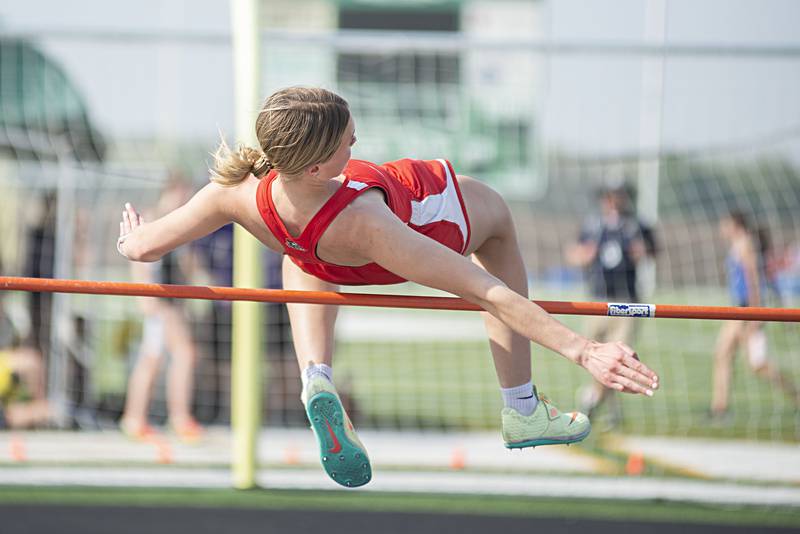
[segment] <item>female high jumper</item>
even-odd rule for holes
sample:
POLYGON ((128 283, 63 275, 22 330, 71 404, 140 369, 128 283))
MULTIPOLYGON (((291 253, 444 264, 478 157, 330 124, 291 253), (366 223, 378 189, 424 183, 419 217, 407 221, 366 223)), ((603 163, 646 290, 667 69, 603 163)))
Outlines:
MULTIPOLYGON (((500 195, 476 179, 456 174, 448 160, 401 160, 380 165, 351 159, 351 147, 356 143, 355 126, 345 99, 325 89, 293 87, 278 91, 267 99, 255 121, 259 148, 226 146, 224 140, 217 151, 210 181, 185 204, 153 222, 146 222, 128 202, 123 210, 117 249, 130 260, 149 262, 230 222, 237 222, 268 247, 283 254, 283 288, 310 291, 337 291, 340 285, 391 284, 408 280, 457 295, 485 309, 484 318, 505 408, 501 412, 503 438, 508 449, 571 443, 585 439, 591 427, 587 416, 576 412, 562 413, 537 392, 532 382, 530 340, 547 347, 586 369, 597 381, 614 390, 652 396, 659 379, 626 344, 593 342, 568 329, 528 298, 527 279, 510 211, 500 195)), ((372 478, 369 458, 341 404, 331 378, 337 305, 288 304, 294 344, 303 380, 302 401, 319 444, 322 467, 335 482, 348 487, 362 486, 372 478)))

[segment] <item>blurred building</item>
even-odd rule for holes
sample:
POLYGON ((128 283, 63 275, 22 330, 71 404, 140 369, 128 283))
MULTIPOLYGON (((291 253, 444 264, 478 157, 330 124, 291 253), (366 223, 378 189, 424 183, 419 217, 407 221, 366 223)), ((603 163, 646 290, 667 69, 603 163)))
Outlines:
POLYGON ((90 121, 88 110, 82 96, 61 66, 45 55, 33 44, 22 39, 0 38, 0 70, 3 74, 3 82, 0 86, 0 150, 4 155, 21 160, 35 160, 56 161, 62 159, 78 161, 102 161, 105 150, 105 141, 90 121))

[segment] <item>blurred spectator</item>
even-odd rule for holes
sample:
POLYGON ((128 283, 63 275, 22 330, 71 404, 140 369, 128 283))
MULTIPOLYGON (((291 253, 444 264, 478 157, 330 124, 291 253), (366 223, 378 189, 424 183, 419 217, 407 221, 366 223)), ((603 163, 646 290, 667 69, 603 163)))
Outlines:
MULTIPOLYGON (((268 357, 266 412, 270 421, 286 424, 305 424, 306 418, 303 406, 299 400, 300 389, 299 372, 292 346, 288 316, 285 304, 267 303, 262 308, 262 322, 264 326, 266 353, 268 357)), ((230 372, 220 372, 230 364, 231 344, 231 301, 213 301, 208 322, 212 328, 204 329, 202 341, 207 344, 215 367, 214 402, 217 413, 224 400, 221 396, 229 391, 221 381, 221 377, 228 376, 230 372)), ((233 224, 225 226, 193 244, 204 269, 210 274, 212 285, 228 287, 233 286, 233 224)), ((262 257, 263 267, 263 287, 278 289, 282 288, 281 273, 282 256, 266 249, 262 257)), ((347 395, 344 391, 343 403, 347 395)))
MULTIPOLYGON (((630 193, 626 186, 606 186, 598 192, 599 213, 589 216, 584 222, 577 242, 566 250, 566 260, 570 265, 585 268, 592 299, 615 302, 637 302, 639 298, 637 288, 637 264, 648 255, 654 255, 656 248, 653 230, 643 224, 632 212, 630 193)), ((631 345, 634 333, 635 319, 620 317, 594 316, 589 319, 586 334, 589 338, 604 342, 619 341, 631 345)), ((590 416, 614 392, 597 382, 580 390, 579 395, 580 411, 590 416)), ((618 401, 612 405, 611 424, 616 424, 621 417, 618 401)))
MULTIPOLYGON (((31 218, 26 235, 26 258, 24 272, 24 276, 39 278, 52 278, 54 274, 55 256, 57 194, 51 191, 44 194, 39 201, 31 204, 31 208, 28 214, 31 218)), ((31 329, 28 343, 44 355, 49 355, 51 314, 53 297, 51 293, 43 292, 30 292, 30 309, 31 329)))
MULTIPOLYGON (((204 381, 203 393, 208 397, 203 407, 205 412, 201 414, 201 420, 228 422, 230 413, 223 413, 222 406, 228 404, 230 373, 231 347, 232 301, 212 300, 202 321, 206 327, 197 332, 198 342, 207 348, 208 362, 213 368, 204 381)), ((193 243, 192 246, 198 261, 210 279, 209 283, 214 286, 229 287, 233 286, 233 224, 228 224, 193 243)))
POLYGON ((51 408, 46 398, 45 389, 45 370, 41 354, 35 348, 18 345, 13 326, 7 317, 0 300, 0 428, 7 426, 11 428, 27 428, 45 425, 51 422, 52 416, 51 408))
MULTIPOLYGON (((796 300, 800 294, 800 243, 779 248, 769 246, 764 253, 765 271, 769 286, 776 294, 779 306, 796 307, 796 300)), ((759 240, 763 242, 765 236, 763 229, 759 234, 759 240)), ((763 243, 761 249, 765 248, 763 243)))
POLYGON ((787 248, 784 256, 785 262, 779 271, 776 275, 777 285, 783 298, 784 305, 793 306, 797 306, 797 301, 800 297, 800 243, 787 248))
MULTIPOLYGON (((152 298, 140 298, 141 308, 144 315, 142 339, 138 357, 129 380, 126 402, 120 425, 123 432, 134 439, 146 439, 152 437, 156 432, 148 423, 149 406, 153 387, 160 369, 162 356, 168 351, 171 357, 167 373, 167 411, 170 427, 183 442, 196 442, 202 438, 203 430, 194 418, 191 411, 194 386, 194 375, 197 353, 189 322, 181 300, 152 298)), ((181 253, 189 250, 185 249, 166 254, 160 261, 149 263, 132 263, 133 276, 137 281, 150 283, 187 284, 186 266, 182 261, 181 253)), ((167 213, 186 202, 192 193, 189 184, 181 175, 174 174, 170 178, 163 191, 155 213, 149 214, 149 218, 154 219, 167 213)))
MULTIPOLYGON (((732 364, 737 348, 744 347, 747 354, 750 369, 759 376, 771 382, 793 399, 796 406, 800 406, 800 394, 792 382, 768 357, 766 333, 761 322, 749 321, 725 321, 720 331, 714 356, 713 383, 711 414, 714 421, 720 423, 726 419, 729 405, 732 364)), ((732 300, 736 306, 761 306, 766 292, 765 258, 762 253, 771 248, 759 242, 759 234, 754 231, 744 213, 735 210, 719 221, 720 235, 728 247, 726 266, 729 288, 732 300)))

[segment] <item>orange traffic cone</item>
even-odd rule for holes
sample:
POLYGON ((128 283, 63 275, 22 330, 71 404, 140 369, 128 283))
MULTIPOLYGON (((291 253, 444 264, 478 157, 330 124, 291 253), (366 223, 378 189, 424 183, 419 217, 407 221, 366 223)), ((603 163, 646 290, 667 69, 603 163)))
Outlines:
POLYGON ((290 443, 284 448, 284 463, 287 465, 297 465, 300 463, 298 450, 296 444, 290 443))
POLYGON ((161 464, 172 464, 174 460, 171 447, 169 443, 165 440, 156 440, 154 444, 156 448, 157 458, 157 462, 161 464))
POLYGON ((452 451, 450 461, 450 468, 454 470, 461 470, 465 468, 466 464, 466 454, 463 448, 459 446, 460 447, 455 447, 452 451))
POLYGON ((632 476, 638 476, 644 473, 645 467, 645 462, 644 457, 642 453, 638 451, 634 451, 629 454, 625 467, 625 471, 627 475, 632 476))
POLYGON ((16 462, 23 462, 27 460, 27 456, 26 451, 25 444, 21 436, 14 434, 10 437, 9 448, 9 453, 12 460, 16 462))

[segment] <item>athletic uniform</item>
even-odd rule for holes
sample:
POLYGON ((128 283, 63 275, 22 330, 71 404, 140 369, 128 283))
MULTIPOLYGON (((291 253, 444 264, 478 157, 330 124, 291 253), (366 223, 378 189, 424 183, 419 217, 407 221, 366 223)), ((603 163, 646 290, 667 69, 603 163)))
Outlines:
MULTIPOLYGON (((592 296, 599 300, 606 300, 614 302, 638 302, 637 285, 637 264, 631 253, 633 243, 643 239, 641 223, 633 216, 621 214, 616 220, 610 221, 601 216, 593 216, 584 221, 579 238, 579 243, 594 243, 597 248, 597 254, 587 269, 587 277, 592 296)), ((601 341, 620 341, 630 345, 633 340, 636 321, 629 318, 619 317, 593 316, 587 319, 587 337, 601 341)))
MULTIPOLYGON (((746 307, 751 305, 749 297, 749 286, 743 263, 731 249, 726 259, 726 267, 730 294, 735 306, 746 307)), ((746 340, 748 358, 752 367, 758 369, 766 363, 767 357, 767 343, 766 334, 763 327, 751 333, 746 340)), ((766 292, 764 272, 762 263, 759 259, 758 273, 760 292, 762 299, 766 292)))
POLYGON ((257 192, 257 206, 266 225, 283 246, 284 253, 305 272, 328 282, 346 285, 393 284, 406 281, 375 263, 355 267, 335 265, 321 260, 316 253, 318 241, 335 217, 357 197, 370 189, 377 188, 383 192, 387 205, 398 218, 414 230, 461 254, 465 253, 470 237, 470 226, 464 202, 451 164, 445 160, 420 160, 403 159, 379 165, 361 160, 350 160, 342 173, 345 178, 341 186, 312 218, 299 236, 291 236, 276 211, 271 193, 271 187, 279 173, 272 171, 260 181, 257 192))
MULTIPOLYGON (((740 259, 731 250, 726 259, 726 269, 728 277, 729 290, 732 300, 736 306, 744 307, 752 305, 749 301, 749 288, 744 266, 740 259)), ((759 261, 758 270, 759 286, 762 299, 765 295, 766 287, 764 283, 765 277, 763 266, 761 261, 759 261)))

